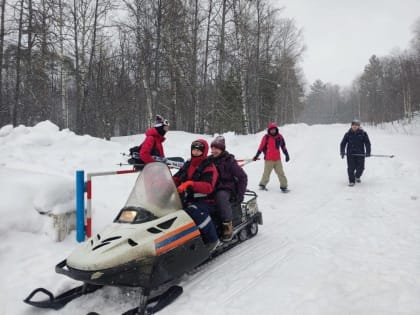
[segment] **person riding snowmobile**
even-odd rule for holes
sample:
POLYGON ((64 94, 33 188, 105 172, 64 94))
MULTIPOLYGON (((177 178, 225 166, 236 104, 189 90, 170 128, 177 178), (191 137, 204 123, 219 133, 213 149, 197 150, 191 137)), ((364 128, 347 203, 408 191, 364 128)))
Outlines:
POLYGON ((222 223, 223 230, 222 241, 230 241, 232 238, 233 230, 232 217, 233 219, 231 200, 233 199, 238 202, 242 202, 245 194, 248 180, 245 171, 240 167, 235 159, 234 155, 230 154, 226 149, 225 140, 223 136, 217 136, 211 143, 211 151, 212 155, 209 157, 215 164, 219 174, 219 179, 216 188, 216 208, 219 212, 222 223))
POLYGON ((139 156, 141 161, 145 164, 157 161, 153 156, 164 158, 165 156, 162 143, 167 139, 164 136, 169 128, 169 122, 161 116, 157 114, 155 123, 153 128, 147 129, 145 133, 146 137, 139 149, 139 156))
POLYGON ((204 241, 210 250, 214 249, 218 243, 218 238, 215 226, 209 214, 214 211, 215 203, 214 191, 218 177, 217 170, 215 166, 207 157, 209 147, 205 139, 199 139, 192 142, 191 147, 191 159, 186 162, 183 166, 173 177, 176 186, 178 191, 181 195, 181 199, 185 210, 193 220, 199 228, 204 241))

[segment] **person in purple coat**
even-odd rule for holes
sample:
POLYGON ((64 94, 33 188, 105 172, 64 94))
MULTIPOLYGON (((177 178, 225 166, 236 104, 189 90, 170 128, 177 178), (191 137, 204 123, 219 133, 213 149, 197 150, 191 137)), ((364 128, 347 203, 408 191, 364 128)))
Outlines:
POLYGON ((227 151, 226 150, 225 140, 223 136, 217 136, 211 143, 211 154, 210 158, 216 166, 219 176, 218 182, 215 189, 216 195, 216 209, 219 211, 223 226, 223 230, 222 241, 231 241, 233 232, 232 217, 232 207, 230 201, 233 199, 239 202, 243 201, 247 185, 247 175, 244 171, 238 164, 234 156, 227 151))

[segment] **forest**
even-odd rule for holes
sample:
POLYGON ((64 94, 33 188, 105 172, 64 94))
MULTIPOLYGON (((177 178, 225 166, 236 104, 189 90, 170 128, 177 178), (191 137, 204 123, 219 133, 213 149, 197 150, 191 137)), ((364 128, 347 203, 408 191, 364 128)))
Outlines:
POLYGON ((303 122, 311 124, 319 123, 346 122, 356 117, 366 122, 377 123, 411 117, 420 107, 420 19, 415 25, 409 49, 396 55, 382 57, 372 56, 350 87, 341 87, 332 83, 315 80, 305 94, 305 77, 300 63, 304 57, 305 47, 303 32, 292 17, 284 16, 284 10, 272 6, 268 0, 68 0, 0 0, 0 127, 7 124, 31 126, 41 121, 50 120, 61 128, 68 128, 78 134, 85 134, 105 138, 141 133, 148 127, 156 114, 161 114, 170 121, 171 129, 208 134, 232 131, 239 134, 255 133, 265 128, 268 122, 276 121, 280 124, 303 122))

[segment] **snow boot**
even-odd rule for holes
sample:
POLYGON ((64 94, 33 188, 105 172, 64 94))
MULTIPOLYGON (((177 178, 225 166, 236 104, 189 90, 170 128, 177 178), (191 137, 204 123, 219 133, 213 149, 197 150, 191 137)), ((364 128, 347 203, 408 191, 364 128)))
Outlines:
POLYGON ((359 178, 355 178, 356 183, 361 183, 361 179, 359 178))
POLYGON ((267 190, 265 185, 261 185, 260 183, 259 188, 259 190, 267 190))
POLYGON ((351 182, 347 185, 351 187, 356 185, 355 184, 354 182, 353 182, 351 182))
POLYGON ((228 222, 223 222, 223 232, 222 241, 225 242, 230 242, 228 241, 232 240, 233 228, 232 221, 226 221, 228 222))
POLYGON ((290 190, 286 187, 280 187, 281 191, 284 193, 290 192, 288 191, 290 190))
POLYGON ((210 253, 214 251, 217 247, 219 245, 220 241, 217 239, 215 242, 207 243, 206 246, 210 253))

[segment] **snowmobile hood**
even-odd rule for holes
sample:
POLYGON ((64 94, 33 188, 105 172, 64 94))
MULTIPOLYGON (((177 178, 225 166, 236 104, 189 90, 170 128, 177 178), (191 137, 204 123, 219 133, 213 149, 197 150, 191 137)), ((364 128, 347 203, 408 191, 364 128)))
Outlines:
POLYGON ((122 209, 113 223, 79 246, 67 259, 68 266, 81 270, 95 270, 111 268, 134 261, 149 259, 159 255, 166 250, 170 250, 174 246, 180 243, 178 239, 182 237, 182 241, 187 241, 199 235, 198 228, 182 207, 174 182, 167 166, 162 163, 151 163, 146 165, 137 180, 126 204, 122 209))
POLYGON ((67 263, 70 267, 81 270, 90 271, 106 269, 136 261, 148 259, 152 259, 171 249, 181 243, 200 235, 197 227, 183 209, 163 217, 149 222, 138 224, 130 224, 114 223, 79 246, 67 259, 67 263))

